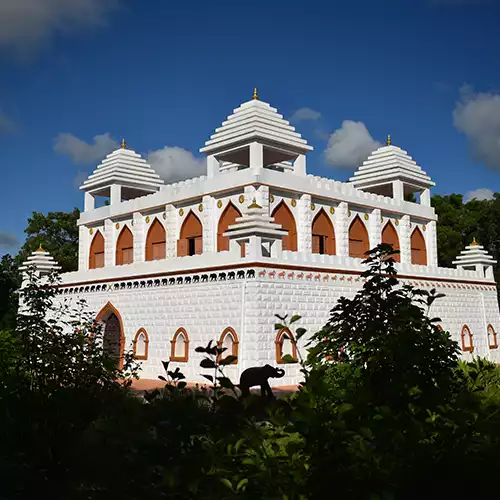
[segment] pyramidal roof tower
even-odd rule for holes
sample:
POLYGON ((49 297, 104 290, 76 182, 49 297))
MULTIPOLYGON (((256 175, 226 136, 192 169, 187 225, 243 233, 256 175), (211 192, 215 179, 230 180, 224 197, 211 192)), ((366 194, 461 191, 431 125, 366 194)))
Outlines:
POLYGON ((232 112, 216 131, 199 151, 207 155, 207 171, 208 177, 213 177, 224 171, 250 168, 254 170, 256 174, 263 168, 268 168, 280 171, 288 170, 298 175, 306 175, 305 154, 313 149, 277 110, 258 98, 257 89, 255 89, 252 99, 242 104, 232 112))
POLYGON ((497 263, 493 258, 484 248, 481 244, 477 242, 474 238, 472 243, 463 250, 457 257, 457 259, 452 263, 455 264, 457 268, 461 268, 467 270, 474 270, 489 278, 493 278, 493 265, 497 263))
POLYGON ((95 205, 95 196, 104 196, 110 198, 110 204, 119 203, 123 200, 127 200, 159 191, 164 182, 148 163, 136 152, 128 148, 123 140, 120 148, 107 155, 79 189, 85 191, 85 210, 93 209, 95 205))
POLYGON ((389 134, 386 144, 372 153, 349 180, 356 188, 381 195, 390 196, 400 201, 404 200, 405 196, 414 193, 420 193, 420 204, 430 206, 430 190, 435 184, 430 178, 405 150, 393 145, 389 134))

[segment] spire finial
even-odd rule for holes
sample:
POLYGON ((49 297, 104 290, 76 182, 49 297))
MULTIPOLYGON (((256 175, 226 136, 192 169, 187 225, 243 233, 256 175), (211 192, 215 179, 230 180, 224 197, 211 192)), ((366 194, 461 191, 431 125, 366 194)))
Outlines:
POLYGON ((391 141, 391 136, 389 133, 387 137, 386 144, 387 146, 391 146, 392 142, 391 141))
POLYGON ((37 252, 45 252, 45 250, 43 248, 41 243, 40 242, 39 249, 38 247, 37 252))
POLYGON ((258 100, 259 99, 258 94, 257 88, 254 88, 252 99, 254 100, 258 100))
POLYGON ((126 149, 127 144, 126 143, 125 139, 122 139, 121 145, 121 149, 126 149))
POLYGON ((480 246, 480 243, 477 242, 475 237, 473 237, 473 240, 470 246, 480 246))

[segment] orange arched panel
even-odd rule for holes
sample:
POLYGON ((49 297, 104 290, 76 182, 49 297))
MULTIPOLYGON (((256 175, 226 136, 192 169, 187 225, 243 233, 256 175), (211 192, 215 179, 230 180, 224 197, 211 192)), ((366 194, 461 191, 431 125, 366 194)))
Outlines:
POLYGON ((89 269, 93 269, 100 268, 104 267, 105 241, 100 231, 97 231, 93 239, 90 247, 89 256, 89 269))
POLYGON ((123 368, 125 340, 124 330, 122 317, 116 308, 109 302, 100 310, 100 311, 96 317, 96 323, 104 322, 103 343, 103 349, 109 349, 112 358, 116 354, 118 366, 121 370, 123 368), (116 340, 120 344, 116 347, 116 340), (117 333, 116 327, 120 329, 117 333))
POLYGON ((294 337, 292 332, 287 328, 282 328, 277 334, 275 339, 276 353, 276 361, 279 365, 287 362, 282 359, 286 355, 290 355, 296 362, 297 358, 297 354, 296 341, 294 337))
POLYGON ((466 325, 464 325, 461 332, 462 350, 465 352, 473 352, 474 350, 473 341, 473 337, 469 327, 466 325))
POLYGON ((222 235, 228 230, 228 227, 236 222, 236 218, 241 217, 241 213, 230 201, 227 206, 221 215, 218 226, 217 241, 217 251, 225 251, 229 250, 229 238, 222 235))
MULTIPOLYGON (((383 230, 381 239, 382 243, 393 245, 392 246, 394 250, 400 250, 399 239, 397 232, 390 220, 385 226, 383 230)), ((400 262, 400 253, 392 255, 392 257, 396 262, 400 262)))
POLYGON ((203 249, 203 227, 198 217, 191 211, 186 217, 181 228, 180 237, 177 243, 177 252, 178 256, 186 256, 190 255, 201 254, 203 249))
POLYGON ((189 357, 189 338, 186 330, 181 327, 175 333, 173 339, 169 342, 171 342, 171 353, 170 360, 177 362, 187 362, 189 357))
POLYGON ((159 220, 155 218, 149 229, 147 236, 146 243, 146 261, 158 260, 165 259, 166 255, 166 233, 165 229, 159 220))
POLYGON ((427 265, 427 260, 426 245, 425 240, 418 226, 413 232, 411 236, 411 260, 412 264, 423 265, 427 265))
POLYGON ((322 208, 313 220, 312 229, 312 253, 335 255, 336 253, 336 248, 334 227, 330 218, 322 208))
POLYGON ((357 258, 366 258, 365 254, 369 249, 369 238, 367 230, 364 224, 361 220, 359 216, 356 216, 350 226, 349 231, 349 256, 357 258))
POLYGON ((284 201, 282 201, 275 209, 272 214, 276 223, 281 225, 283 230, 285 230, 289 233, 283 238, 283 250, 297 251, 297 232, 295 220, 292 213, 284 201))
POLYGON ((120 265, 129 264, 133 263, 133 237, 132 233, 126 225, 122 230, 118 238, 116 246, 116 265, 120 265))
POLYGON ((135 359, 146 360, 148 359, 148 355, 149 339, 147 332, 144 328, 140 328, 136 334, 133 343, 133 354, 135 359), (140 346, 138 347, 139 342, 142 336, 144 342, 143 351, 140 350, 140 346))
MULTIPOLYGON (((236 356, 234 357, 238 358, 238 353, 239 341, 238 337, 234 329, 228 326, 222 333, 218 343, 218 347, 221 348, 226 347, 231 352, 224 352, 221 357, 225 357, 229 355, 236 356), (231 342, 226 342, 227 338, 231 338, 231 342)), ((238 360, 239 359, 237 359, 232 362, 232 364, 237 364, 238 360)))

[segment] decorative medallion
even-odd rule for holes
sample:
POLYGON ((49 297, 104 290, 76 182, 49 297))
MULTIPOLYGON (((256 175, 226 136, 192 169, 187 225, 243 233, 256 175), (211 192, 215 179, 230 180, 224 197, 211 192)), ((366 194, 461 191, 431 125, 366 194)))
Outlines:
POLYGON ((145 219, 147 224, 151 223, 150 222, 150 217, 148 216, 147 215, 146 219, 145 219))
POLYGON ((295 199, 292 199, 291 202, 292 207, 296 207, 297 202, 296 201, 295 199))
POLYGON ((179 215, 182 217, 184 215, 184 211, 182 207, 179 211, 179 215))
POLYGON ((272 194, 270 194, 269 199, 272 204, 275 200, 274 195, 272 194))
POLYGON ((217 206, 219 209, 222 208, 223 204, 222 200, 218 200, 217 205, 217 206))
POLYGON ((244 203, 245 199, 244 195, 240 195, 239 198, 239 202, 240 204, 244 203))
POLYGON ((165 221, 167 217, 165 211, 162 215, 162 216, 165 221))
POLYGON ((423 225, 422 227, 423 231, 426 231, 426 225, 423 225))
POLYGON ((369 219, 369 214, 365 213, 364 216, 364 218, 367 222, 369 219))
POLYGON ((120 224, 118 222, 115 224, 115 228, 118 229, 120 228, 120 224))
POLYGON ((330 209, 330 213, 333 214, 335 213, 335 207, 331 206, 330 209))
POLYGON ((200 212, 203 212, 203 204, 200 204, 198 208, 200 212))
POLYGON ((347 213, 348 217, 351 217, 351 211, 348 209, 347 213))
POLYGON ((395 221, 395 225, 398 226, 399 224, 399 220, 396 219, 395 221))
POLYGON ((314 211, 316 207, 314 202, 312 202, 311 205, 311 210, 314 211))
POLYGON ((92 235, 94 231, 92 227, 91 229, 90 227, 89 234, 92 235))

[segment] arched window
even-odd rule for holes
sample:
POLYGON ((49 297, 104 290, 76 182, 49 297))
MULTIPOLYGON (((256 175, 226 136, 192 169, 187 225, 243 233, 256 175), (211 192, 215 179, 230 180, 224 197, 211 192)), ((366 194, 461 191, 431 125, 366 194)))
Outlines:
POLYGON ((116 265, 122 265, 129 264, 133 263, 133 237, 132 233, 126 225, 122 230, 118 238, 116 246, 116 265))
POLYGON ((427 265, 427 257, 425 240, 418 226, 413 232, 411 236, 411 260, 412 264, 423 265, 427 265))
POLYGON ((289 233, 283 238, 283 250, 297 251, 297 232, 295 220, 291 211, 283 200, 279 205, 275 208, 272 214, 274 218, 275 223, 280 224, 283 230, 285 230, 289 233))
POLYGON ((474 348, 473 343, 472 333, 467 325, 464 325, 462 329, 461 334, 462 350, 465 352, 473 352, 474 348))
MULTIPOLYGON (((218 343, 218 347, 228 349, 221 355, 222 359, 227 356, 230 355, 238 357, 238 352, 239 342, 238 337, 234 329, 228 326, 222 333, 218 343)), ((237 359, 231 364, 237 364, 237 359)))
POLYGON ((134 359, 147 360, 148 356, 148 347, 149 341, 147 333, 145 329, 141 328, 136 334, 133 343, 133 349, 134 359))
POLYGON ((438 330, 440 330, 442 333, 444 330, 440 324, 437 324, 436 326, 438 330))
POLYGON ((90 247, 89 258, 89 269, 104 268, 105 243, 104 237, 98 229, 93 239, 90 247))
MULTIPOLYGON (((399 240, 397 232, 390 220, 385 226, 383 230, 381 239, 382 243, 392 245, 393 249, 399 251, 400 249, 399 240)), ((391 256, 396 262, 400 262, 400 254, 398 253, 391 256)))
POLYGON ((173 339, 171 341, 171 353, 170 360, 178 362, 187 362, 189 354, 189 340, 187 332, 184 328, 179 328, 174 335, 173 339))
POLYGON ((159 220, 155 218, 149 229, 147 236, 146 243, 146 261, 158 260, 165 259, 166 255, 166 232, 163 226, 159 220))
POLYGON ((283 356, 290 355, 297 362, 297 353, 296 342, 292 333, 288 328, 282 328, 278 333, 275 340, 276 350, 276 363, 281 364, 287 362, 283 360, 283 356))
POLYGON ((498 348, 497 335, 495 330, 491 324, 489 324, 487 328, 487 331, 489 348, 492 349, 498 348))
POLYGON ((181 228, 180 237, 177 243, 177 256, 189 256, 201 254, 203 250, 203 230, 202 225, 198 217, 191 211, 186 217, 181 228))
POLYGON ((349 230, 349 255, 352 257, 365 259, 365 254, 369 249, 369 239, 367 229, 358 214, 355 218, 351 224, 349 230))
POLYGON ((240 212, 230 201, 227 206, 221 215, 218 225, 217 242, 217 252, 229 250, 229 238, 223 235, 228 229, 230 225, 232 225, 236 222, 236 218, 241 217, 240 212))
POLYGON ((313 220, 312 229, 312 253, 320 254, 335 255, 336 253, 336 248, 334 227, 329 217, 323 209, 321 209, 313 220))
POLYGON ((115 360, 118 368, 123 368, 124 352, 125 338, 124 333, 123 322, 120 314, 116 308, 109 302, 101 309, 96 318, 96 323, 104 323, 103 336, 103 348, 111 359, 115 360))

